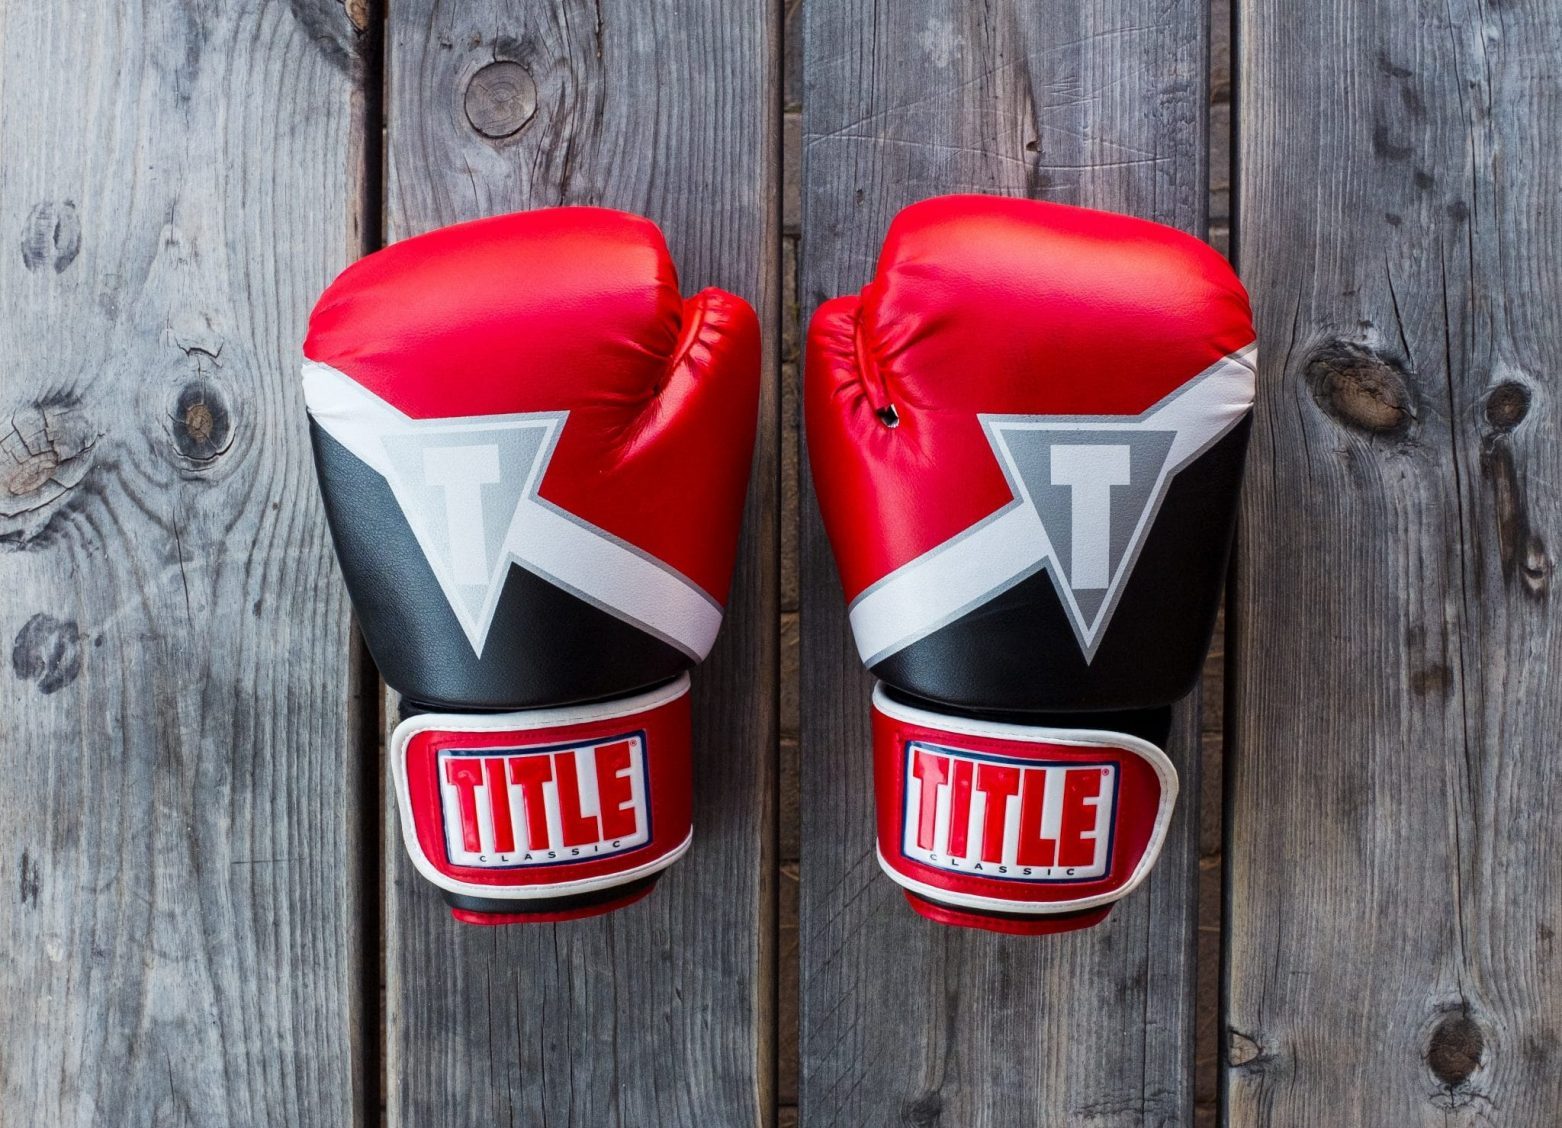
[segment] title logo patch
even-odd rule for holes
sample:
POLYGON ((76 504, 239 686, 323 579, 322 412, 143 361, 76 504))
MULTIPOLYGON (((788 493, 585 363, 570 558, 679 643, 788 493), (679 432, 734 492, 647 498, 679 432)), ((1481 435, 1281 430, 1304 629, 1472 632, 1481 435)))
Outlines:
POLYGON ((979 753, 910 740, 905 744, 905 802, 901 850, 912 860, 950 872, 1029 882, 1066 882, 1099 879, 1109 873, 1119 768, 1115 763, 1041 762, 979 753))
POLYGON ((550 865, 599 858, 631 850, 650 841, 650 814, 643 732, 606 739, 538 749, 445 750, 440 753, 436 763, 447 856, 453 865, 483 868, 507 868, 550 865))

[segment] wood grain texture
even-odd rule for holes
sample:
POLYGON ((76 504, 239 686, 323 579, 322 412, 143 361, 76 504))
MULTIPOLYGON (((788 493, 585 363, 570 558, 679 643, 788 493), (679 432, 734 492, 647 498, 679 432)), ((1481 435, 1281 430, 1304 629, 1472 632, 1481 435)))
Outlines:
MULTIPOLYGON (((1150 880, 1095 930, 1049 939, 1020 939, 941 927, 914 916, 873 858, 868 679, 850 641, 830 552, 810 495, 804 506, 803 596, 802 1124, 851 1126, 1178 1125, 1192 1121, 1194 883, 1196 874, 1197 718, 1191 703, 1180 710, 1170 751, 1182 778, 1183 797, 1161 860, 1150 880)), ((869 278, 886 224, 900 207, 927 196, 960 191, 1025 195, 1127 211, 1201 233, 1205 218, 1206 11, 1203 3, 1118 0, 1089 6, 1008 2, 980 5, 917 0, 874 6, 871 16, 845 0, 812 0, 806 14, 803 306, 861 287, 869 278)))
POLYGON ((1554 133, 1562 112, 1562 10, 1550 3, 1320 6, 1241 0, 1238 42, 1238 253, 1259 314, 1263 364, 1231 622, 1227 1113, 1232 1124, 1555 1125, 1562 1098, 1562 760, 1561 625, 1550 599, 1562 506, 1557 392, 1562 365, 1561 158, 1554 133))
MULTIPOLYGON (((390 887, 387 929, 388 1102, 391 1122, 419 1126, 496 1123, 601 1126, 762 1124, 772 1119, 776 684, 776 388, 773 358, 767 358, 758 447, 741 556, 726 623, 712 657, 695 671, 696 793, 694 847, 641 903, 594 921, 486 930, 454 924, 435 891, 413 873, 398 842, 387 846, 390 887)), ((479 215, 564 203, 609 205, 649 215, 666 231, 685 291, 720 284, 752 301, 772 342, 778 299, 778 18, 765 4, 638 2, 623 0, 446 4, 420 0, 391 6, 388 33, 388 236, 392 239, 479 215)))
POLYGON ((363 158, 358 35, 340 5, 145 2, 92 6, 7 3, 0 12, 0 641, 0 1121, 18 1124, 354 1124, 363 1112, 358 870, 360 769, 348 616, 315 490, 296 370, 305 317, 316 292, 359 251, 363 158))

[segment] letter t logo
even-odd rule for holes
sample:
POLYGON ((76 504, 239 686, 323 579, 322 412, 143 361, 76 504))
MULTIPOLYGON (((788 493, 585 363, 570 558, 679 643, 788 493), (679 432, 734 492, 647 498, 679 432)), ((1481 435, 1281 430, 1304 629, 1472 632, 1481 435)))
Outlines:
POLYGON ((430 447, 424 450, 424 471, 428 485, 444 490, 450 561, 455 581, 462 584, 486 584, 490 578, 481 494, 483 486, 500 482, 499 450, 495 445, 451 447, 430 447))
POLYGON ((1051 481, 1053 485, 1069 487, 1071 492, 1071 520, 1070 585, 1077 590, 1095 590, 1110 587, 1111 487, 1129 484, 1131 448, 1125 445, 1096 445, 1058 443, 1051 448, 1051 481))

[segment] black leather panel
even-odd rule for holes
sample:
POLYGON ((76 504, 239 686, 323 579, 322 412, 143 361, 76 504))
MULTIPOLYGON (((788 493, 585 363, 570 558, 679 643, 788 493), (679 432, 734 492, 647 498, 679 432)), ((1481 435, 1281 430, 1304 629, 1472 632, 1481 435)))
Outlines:
POLYGON ((886 685, 887 694, 892 700, 945 715, 977 720, 1081 730, 1102 730, 1134 736, 1164 749, 1169 738, 1172 713, 1171 705, 1116 711, 1048 711, 1040 714, 1034 709, 1012 710, 971 708, 923 699, 886 685))
POLYGON ((451 610, 386 481, 311 421, 310 429, 329 522, 340 563, 369 650, 388 684, 426 709, 503 710, 591 701, 627 695, 670 680, 690 665, 688 658, 675 648, 519 567, 510 567, 481 659, 477 656, 451 610))
POLYGON ((1008 712, 1040 713, 1134 710, 1173 703, 1188 693, 1198 679, 1218 609, 1235 520, 1235 504, 1251 422, 1251 415, 1174 478, 1092 662, 1087 664, 1049 576, 1040 571, 984 605, 872 666, 872 672, 887 684, 925 701, 993 716, 1008 712))
POLYGON ((516 900, 485 898, 441 890, 445 902, 453 908, 471 912, 501 914, 576 912, 597 906, 630 898, 654 885, 661 875, 658 871, 646 877, 604 889, 549 898, 516 900))

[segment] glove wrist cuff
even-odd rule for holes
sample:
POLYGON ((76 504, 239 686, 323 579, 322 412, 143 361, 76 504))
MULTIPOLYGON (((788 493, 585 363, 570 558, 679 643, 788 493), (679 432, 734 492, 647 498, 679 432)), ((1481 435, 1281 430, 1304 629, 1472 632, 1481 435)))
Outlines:
POLYGON ((403 721, 391 735, 390 756, 404 843, 418 872, 445 892, 461 920, 485 923, 569 919, 604 912, 644 895, 655 875, 687 851, 692 835, 689 677, 685 673, 670 684, 636 696, 593 704, 492 714, 421 713, 403 721), (622 899, 608 891, 633 884, 622 899))
POLYGON ((1175 769, 1160 747, 1125 733, 972 720, 919 708, 891 698, 881 683, 872 696, 879 863, 921 914, 943 922, 1017 933, 1055 932, 1097 923, 1111 904, 1144 881, 1164 842, 1178 788, 1175 769))

